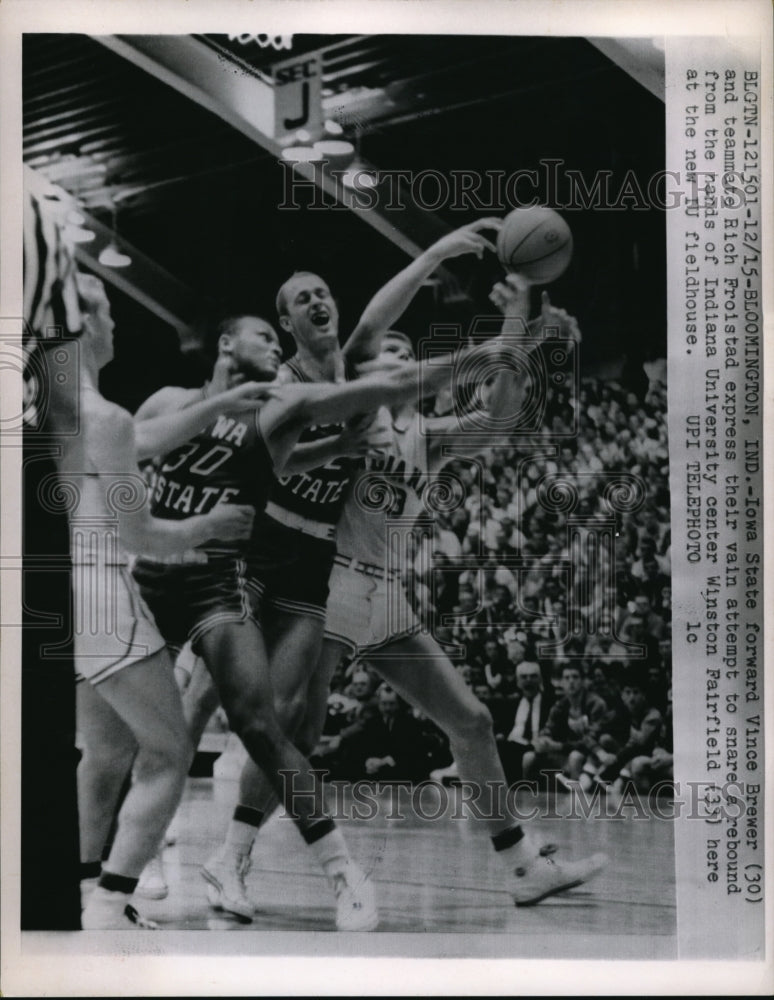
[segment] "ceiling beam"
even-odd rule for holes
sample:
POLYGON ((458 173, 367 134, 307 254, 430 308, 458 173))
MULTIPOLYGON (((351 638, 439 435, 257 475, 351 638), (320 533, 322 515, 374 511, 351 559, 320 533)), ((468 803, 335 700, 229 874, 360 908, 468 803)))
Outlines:
POLYGON ((658 39, 644 38, 616 38, 599 37, 586 39, 594 46, 641 85, 663 102, 665 98, 665 59, 664 50, 658 39))
MULTIPOLYGON (((283 147, 272 135, 275 98, 273 86, 257 75, 248 72, 192 36, 113 35, 92 37, 98 42, 219 116, 280 160, 283 147)), ((365 207, 324 170, 303 171, 331 199, 340 202, 410 256, 416 257, 432 243, 450 230, 449 226, 437 216, 402 198, 389 207, 390 199, 377 188, 374 207, 365 207)), ((359 158, 352 168, 378 173, 377 169, 359 158)))

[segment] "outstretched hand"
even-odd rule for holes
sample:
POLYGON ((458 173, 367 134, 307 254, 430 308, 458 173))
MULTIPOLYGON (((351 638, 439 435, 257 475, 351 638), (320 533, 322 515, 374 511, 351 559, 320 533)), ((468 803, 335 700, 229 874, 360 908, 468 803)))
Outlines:
POLYGON ((541 324, 543 328, 551 328, 558 329, 561 335, 568 337, 577 343, 581 343, 582 337, 581 332, 576 318, 570 315, 565 309, 554 306, 551 302, 548 293, 544 290, 541 296, 541 324))
POLYGON ((240 412, 255 410, 260 408, 270 400, 276 398, 280 395, 278 386, 272 383, 265 383, 249 381, 226 390, 217 397, 222 403, 223 409, 240 412))
POLYGON ((342 456, 354 458, 364 457, 375 451, 378 444, 375 434, 376 414, 367 414, 359 417, 345 426, 338 439, 342 456))
POLYGON ((518 333, 523 331, 529 316, 531 282, 523 275, 517 272, 512 272, 507 275, 504 280, 496 283, 493 287, 489 296, 490 300, 504 315, 506 322, 503 328, 503 332, 509 332, 518 333), (513 329, 505 329, 509 320, 514 320, 513 329))
POLYGON ((485 250, 489 250, 496 254, 496 245, 481 234, 482 230, 491 230, 498 231, 502 228, 503 220, 495 217, 485 217, 464 226, 439 239, 430 249, 441 260, 449 259, 469 253, 475 253, 478 258, 482 258, 485 250))

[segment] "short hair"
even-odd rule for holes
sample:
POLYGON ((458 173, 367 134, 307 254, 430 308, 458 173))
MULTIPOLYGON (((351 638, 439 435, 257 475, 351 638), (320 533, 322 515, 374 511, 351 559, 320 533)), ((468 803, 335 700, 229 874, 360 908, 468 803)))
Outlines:
POLYGON ((416 358, 416 352, 412 340, 405 334, 399 331, 389 329, 383 333, 383 340, 389 339, 404 344, 410 351, 413 358, 416 358))
POLYGON ((295 277, 304 276, 319 277, 315 272, 303 270, 293 272, 290 276, 280 287, 277 294, 275 302, 276 309, 278 316, 287 315, 287 308, 286 287, 295 277))
POLYGON ((271 323, 263 317, 252 313, 239 313, 226 316, 217 321, 211 329, 211 334, 205 338, 204 351, 212 361, 219 355, 219 343, 222 336, 232 336, 236 335, 239 323, 245 319, 255 319, 265 323, 271 327, 271 323))
POLYGON ((235 334, 238 326, 241 321, 245 319, 256 319, 270 326, 272 325, 262 317, 254 314, 246 313, 242 313, 224 317, 217 322, 214 330, 216 344, 222 335, 231 335, 235 334))

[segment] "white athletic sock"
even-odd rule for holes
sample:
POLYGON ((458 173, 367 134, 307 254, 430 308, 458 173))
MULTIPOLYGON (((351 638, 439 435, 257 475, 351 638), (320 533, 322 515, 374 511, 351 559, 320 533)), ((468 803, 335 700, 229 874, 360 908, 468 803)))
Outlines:
POLYGON ((229 824, 226 836, 221 853, 221 857, 231 857, 235 859, 243 858, 249 855, 258 832, 256 826, 232 819, 229 824))
POLYGON ((223 858, 230 858, 236 861, 250 855, 251 850, 264 816, 262 811, 240 804, 235 809, 233 817, 229 824, 223 846, 219 856, 223 858))
POLYGON ((338 874, 351 859, 348 849, 342 834, 339 829, 335 828, 322 837, 308 845, 315 858, 327 877, 331 878, 338 874))

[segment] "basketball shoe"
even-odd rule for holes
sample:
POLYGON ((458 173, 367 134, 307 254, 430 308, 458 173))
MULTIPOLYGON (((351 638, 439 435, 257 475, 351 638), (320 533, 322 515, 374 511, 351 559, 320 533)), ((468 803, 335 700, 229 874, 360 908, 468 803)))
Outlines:
POLYGON ((250 856, 246 855, 236 858, 215 854, 201 867, 201 874, 208 884, 207 893, 210 904, 216 909, 232 913, 246 921, 251 921, 255 912, 255 907, 247 897, 245 879, 251 867, 250 856))
POLYGON ((582 884, 605 867, 608 859, 603 853, 596 853, 588 858, 575 861, 554 860, 555 847, 548 845, 521 859, 511 872, 509 890, 517 907, 531 906, 550 896, 558 894, 582 884))

